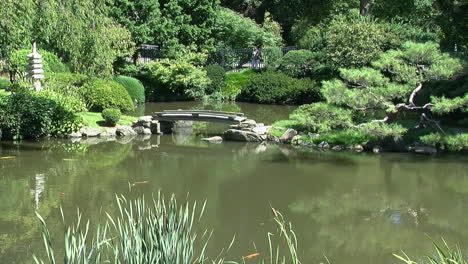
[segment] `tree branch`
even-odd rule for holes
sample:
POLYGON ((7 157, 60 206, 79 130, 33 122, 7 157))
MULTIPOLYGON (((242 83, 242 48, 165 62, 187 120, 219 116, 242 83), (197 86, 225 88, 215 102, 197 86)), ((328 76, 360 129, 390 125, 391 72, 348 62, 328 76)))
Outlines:
POLYGON ((417 94, 421 91, 423 87, 422 83, 419 83, 417 88, 413 91, 409 99, 409 101, 410 105, 415 106, 414 100, 417 94))

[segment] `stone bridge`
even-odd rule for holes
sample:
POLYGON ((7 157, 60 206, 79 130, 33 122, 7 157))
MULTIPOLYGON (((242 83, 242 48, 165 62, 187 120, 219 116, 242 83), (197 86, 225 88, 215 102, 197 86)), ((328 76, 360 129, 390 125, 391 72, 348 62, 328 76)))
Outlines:
POLYGON ((246 120, 247 120, 243 113, 227 112, 216 111, 204 110, 166 110, 162 112, 156 112, 152 115, 154 120, 163 121, 191 121, 208 122, 221 123, 233 125, 237 125, 246 120))

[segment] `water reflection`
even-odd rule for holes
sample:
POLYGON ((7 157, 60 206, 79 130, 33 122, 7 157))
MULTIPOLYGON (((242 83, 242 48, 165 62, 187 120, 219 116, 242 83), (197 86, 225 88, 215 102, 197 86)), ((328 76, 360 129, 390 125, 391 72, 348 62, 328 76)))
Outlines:
POLYGON ((31 252, 42 252, 40 229, 34 213, 35 209, 46 218, 56 238, 63 236, 59 206, 63 207, 66 215, 74 216, 78 206, 85 217, 97 221, 102 212, 115 213, 114 193, 123 194, 130 198, 144 195, 148 197, 160 190, 166 193, 174 193, 183 200, 190 192, 189 200, 208 201, 203 224, 215 231, 209 249, 214 255, 231 242, 232 236, 236 234, 236 242, 228 258, 236 260, 253 250, 253 241, 262 254, 267 248, 266 232, 272 227, 270 205, 281 211, 293 222, 299 241, 300 254, 304 263, 320 263, 324 254, 334 263, 395 263, 391 254, 403 249, 415 256, 431 251, 431 246, 425 234, 435 238, 443 236, 450 242, 460 242, 462 247, 468 246, 468 233, 465 220, 468 216, 468 156, 448 156, 424 157, 401 154, 364 154, 319 152, 282 146, 234 143, 211 144, 200 141, 201 137, 211 133, 208 124, 195 124, 194 130, 181 140, 172 135, 118 139, 114 141, 82 140, 78 142, 55 140, 17 144, 1 142, 0 156, 13 156, 17 158, 0 161, 0 263, 23 263, 31 261, 31 252), (136 182, 148 183, 132 186, 136 182))

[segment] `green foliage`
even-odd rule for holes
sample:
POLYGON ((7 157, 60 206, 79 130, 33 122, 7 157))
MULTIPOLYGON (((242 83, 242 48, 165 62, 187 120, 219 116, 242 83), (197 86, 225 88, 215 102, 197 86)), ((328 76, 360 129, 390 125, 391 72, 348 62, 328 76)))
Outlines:
POLYGON ((126 89, 130 96, 132 100, 137 102, 141 104, 145 102, 145 89, 142 83, 137 79, 131 77, 123 76, 115 76, 114 81, 120 84, 126 89))
POLYGON ((225 84, 226 76, 226 72, 223 67, 222 67, 218 65, 207 65, 209 66, 205 67, 205 71, 207 72, 207 76, 210 80, 211 82, 208 86, 206 90, 206 94, 211 94, 215 92, 220 92, 222 88, 225 84))
POLYGON ((81 124, 81 120, 77 114, 80 111, 84 110, 84 105, 79 101, 72 97, 67 96, 48 91, 39 92, 19 91, 9 95, 4 95, 0 96, 0 127, 4 137, 9 139, 36 138, 51 135, 63 135, 77 130, 81 124))
POLYGON ((468 133, 463 133, 455 135, 444 135, 437 133, 433 133, 420 137, 420 141, 424 144, 431 146, 436 147, 450 151, 460 151, 468 148, 468 133))
POLYGON ((107 108, 102 111, 102 117, 105 121, 106 124, 113 127, 114 126, 115 126, 120 119, 121 117, 121 112, 119 109, 111 108, 107 108))
POLYGON ((45 0, 38 6, 37 13, 37 18, 38 24, 34 27, 39 31, 34 35, 38 37, 39 47, 44 46, 60 55, 61 57, 66 58, 73 72, 87 74, 93 76, 111 76, 113 69, 113 63, 117 58, 133 55, 133 45, 130 32, 108 16, 109 8, 106 1, 82 0, 70 0, 65 3, 55 0, 45 0))
POLYGON ((291 114, 290 119, 301 124, 305 127, 310 131, 321 133, 326 132, 337 129, 343 129, 351 127, 353 125, 352 116, 352 111, 345 109, 329 105, 325 103, 314 103, 316 104, 303 105, 299 107, 291 114))
POLYGON ((302 77, 306 77, 310 75, 311 67, 311 62, 314 57, 314 53, 308 50, 294 50, 289 52, 285 55, 279 60, 279 64, 277 68, 278 71, 283 73, 291 77, 299 78, 302 77))
POLYGON ((362 124, 356 129, 364 134, 371 135, 380 139, 383 139, 389 137, 398 138, 404 135, 407 131, 408 130, 399 124, 388 124, 380 122, 369 122, 371 123, 362 124))
POLYGON ((352 18, 344 17, 336 17, 330 24, 327 30, 325 41, 325 51, 328 57, 329 63, 334 66, 335 70, 341 67, 347 68, 356 67, 361 67, 367 65, 372 61, 378 58, 381 52, 383 52, 386 39, 386 33, 375 23, 366 18, 360 17, 352 18))
POLYGON ((207 77, 207 73, 200 67, 194 65, 194 63, 186 58, 179 59, 165 59, 157 62, 153 62, 145 65, 143 69, 143 74, 148 83, 146 85, 146 93, 148 98, 152 100, 166 96, 181 98, 192 98, 200 99, 205 95, 205 91, 210 83, 210 79, 207 77))
POLYGON ((308 103, 317 101, 321 99, 320 92, 317 84, 309 79, 295 79, 281 73, 270 72, 267 72, 254 76, 241 92, 241 99, 252 102, 267 103, 289 104, 300 103, 308 103))
POLYGON ((93 79, 86 83, 82 88, 81 92, 88 109, 99 112, 106 108, 117 108, 124 112, 133 110, 134 106, 132 100, 130 96, 123 86, 113 81, 109 81, 100 79, 93 79))
POLYGON ((2 78, 0 78, 0 90, 4 90, 9 89, 7 88, 11 85, 10 81, 2 78))
MULTIPOLYGON (((23 50, 18 50, 10 54, 7 60, 7 67, 9 71, 15 75, 23 76, 27 73, 29 62, 29 58, 26 56, 31 53, 31 49, 21 49, 23 50)), ((45 75, 52 73, 58 73, 67 72, 68 70, 67 68, 57 56, 53 53, 43 50, 38 50, 38 53, 42 55, 42 63, 45 75)))
POLYGON ((0 58, 5 58, 11 54, 14 51, 31 45, 33 36, 33 30, 35 26, 35 19, 36 1, 32 0, 17 1, 13 0, 2 0, 0 4, 1 5, 0 20, 0 58))
POLYGON ((234 101, 249 82, 251 78, 258 74, 253 70, 243 70, 245 71, 227 73, 226 76, 225 85, 221 89, 221 93, 224 99, 230 101, 234 101))
POLYGON ((316 137, 312 137, 306 136, 302 139, 307 142, 311 142, 315 144, 318 144, 324 141, 332 145, 337 145, 352 146, 365 143, 374 141, 377 139, 376 137, 357 130, 351 129, 347 129, 345 130, 340 130, 324 133, 326 134, 321 134, 316 137))
MULTIPOLYGON (((105 121, 102 117, 102 113, 88 112, 82 112, 78 114, 83 120, 83 125, 87 127, 100 128, 101 128, 104 123, 105 125, 105 121)), ((133 122, 137 121, 138 118, 137 118, 133 116, 122 115, 117 123, 118 125, 131 126, 133 122)))
POLYGON ((215 38, 218 42, 217 47, 246 48, 253 47, 254 45, 265 46, 279 46, 282 41, 280 37, 272 27, 263 28, 254 21, 226 8, 219 8, 217 14, 216 24, 213 31, 215 38))
POLYGON ((456 111, 454 110, 459 110, 463 112, 468 112, 468 92, 463 96, 465 97, 446 98, 444 97, 440 98, 436 97, 432 97, 432 103, 435 105, 430 110, 436 113, 450 113, 456 111))
POLYGON ((454 247, 450 247, 444 239, 442 239, 443 245, 441 246, 434 242, 433 241, 434 249, 435 253, 431 254, 426 257, 428 262, 417 262, 412 260, 407 254, 403 252, 403 256, 397 255, 398 254, 393 254, 396 258, 407 264, 421 264, 425 263, 432 264, 447 264, 451 263, 456 264, 466 264, 468 263, 465 259, 465 257, 462 252, 458 245, 454 247))

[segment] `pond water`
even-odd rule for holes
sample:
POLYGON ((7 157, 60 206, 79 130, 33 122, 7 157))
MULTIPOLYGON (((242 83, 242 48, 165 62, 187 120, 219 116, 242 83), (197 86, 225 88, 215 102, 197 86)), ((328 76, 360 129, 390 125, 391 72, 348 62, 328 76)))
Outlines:
MULTIPOLYGON (((40 229, 34 210, 43 215, 55 237, 63 237, 64 227, 61 223, 60 206, 62 206, 69 224, 75 218, 77 207, 83 212, 83 218, 95 221, 106 212, 115 213, 115 193, 130 197, 151 196, 160 190, 166 194, 174 193, 182 201, 188 196, 189 201, 207 202, 202 226, 213 230, 209 251, 213 257, 236 236, 235 243, 226 258, 239 261, 242 256, 257 252, 267 256, 267 231, 274 231, 271 215, 270 205, 282 212, 293 225, 298 238, 300 256, 303 263, 325 263, 324 255, 333 263, 359 264, 366 263, 397 263, 392 254, 403 250, 413 256, 420 256, 431 251, 431 242, 427 236, 437 239, 443 237, 451 243, 459 242, 462 248, 468 248, 468 156, 418 156, 406 154, 383 154, 325 153, 282 146, 236 143, 209 144, 200 141, 200 137, 216 134, 226 127, 219 125, 197 124, 189 134, 154 136, 149 139, 140 138, 115 142, 73 142, 65 140, 44 140, 37 142, 1 143, 0 157, 14 156, 10 159, 0 159, 0 263, 31 263, 31 254, 43 252, 40 229), (148 182, 129 187, 132 182, 148 182)), ((210 109, 241 111, 259 122, 269 123, 288 116, 292 107, 244 104, 210 107, 210 109)), ((139 109, 135 115, 166 109, 204 108, 194 103, 146 104, 146 109, 139 109)))

